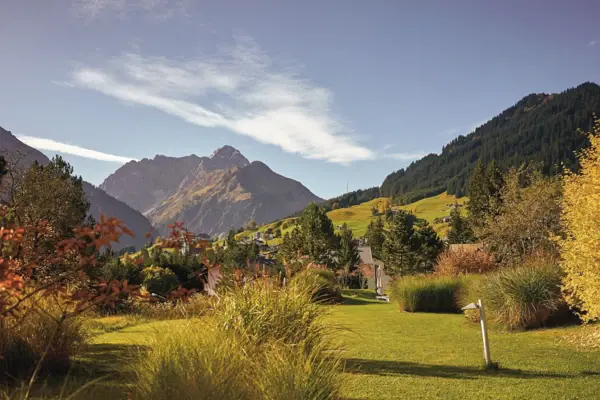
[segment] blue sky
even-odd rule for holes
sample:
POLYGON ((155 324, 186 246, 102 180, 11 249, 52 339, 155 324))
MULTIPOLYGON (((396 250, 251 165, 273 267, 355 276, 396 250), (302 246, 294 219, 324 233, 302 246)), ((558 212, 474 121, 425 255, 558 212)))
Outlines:
POLYGON ((378 186, 387 174, 430 152, 439 152, 442 146, 457 135, 466 133, 532 92, 558 92, 586 81, 600 82, 600 29, 597 22, 600 3, 587 1, 326 1, 56 0, 22 0, 0 2, 0 125, 51 156, 59 150, 83 177, 96 185, 128 159, 152 158, 156 154, 179 156, 190 154, 208 155, 216 148, 229 143, 251 160, 264 160, 275 172, 299 180, 318 195, 328 198, 345 192, 347 181, 350 190, 378 186))

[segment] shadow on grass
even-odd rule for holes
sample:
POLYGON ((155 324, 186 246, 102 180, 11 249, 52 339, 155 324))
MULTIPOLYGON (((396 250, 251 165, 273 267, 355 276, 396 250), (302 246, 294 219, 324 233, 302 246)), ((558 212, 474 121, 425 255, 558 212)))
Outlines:
POLYGON ((476 379, 480 377, 488 377, 492 376, 527 379, 536 378, 554 378, 558 379, 574 377, 576 375, 548 373, 537 371, 531 371, 502 368, 495 370, 486 370, 481 367, 456 366, 446 365, 431 365, 407 362, 376 360, 354 359, 346 359, 345 372, 353 374, 378 375, 384 376, 405 375, 462 379, 476 379))
POLYGON ((384 304, 388 304, 384 302, 383 301, 371 300, 366 299, 357 297, 348 297, 344 296, 342 304, 345 305, 363 305, 384 304))
POLYGON ((127 399, 135 380, 135 362, 141 352, 145 351, 147 347, 137 345, 119 344, 91 344, 79 358, 75 360, 67 377, 54 377, 51 382, 47 382, 47 385, 61 391, 67 382, 67 394, 80 390, 75 399, 103 399, 108 398, 112 400, 127 399))
POLYGON ((101 375, 106 375, 122 377, 128 376, 134 373, 132 367, 140 352, 148 348, 140 345, 118 344, 103 344, 93 344, 89 346, 85 352, 75 363, 71 372, 71 376, 92 376, 97 377, 101 375))

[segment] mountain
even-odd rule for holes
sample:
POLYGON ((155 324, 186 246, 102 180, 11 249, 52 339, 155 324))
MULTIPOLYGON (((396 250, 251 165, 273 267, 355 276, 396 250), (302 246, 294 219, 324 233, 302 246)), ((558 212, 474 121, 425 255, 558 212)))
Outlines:
MULTIPOLYGON (((87 182, 84 182, 83 188, 90 205, 89 213, 96 219, 99 219, 102 213, 106 216, 116 217, 124 222, 128 228, 135 232, 136 237, 123 236, 119 244, 115 244, 111 247, 116 250, 126 247, 133 246, 140 248, 145 245, 146 241, 145 234, 152 231, 153 227, 143 215, 122 202, 110 196, 102 190, 87 182)), ((0 127, 0 154, 4 156, 12 162, 20 169, 28 168, 32 163, 37 161, 40 164, 46 164, 50 161, 44 154, 20 141, 11 132, 0 127)), ((8 175, 5 180, 11 179, 8 175)))
POLYGON ((440 154, 431 154, 413 163, 405 169, 401 169, 387 176, 381 186, 381 195, 388 197, 394 197, 397 202, 404 204, 445 192, 461 196, 467 193, 469 177, 477 160, 482 160, 484 164, 495 159, 499 167, 508 168, 528 162, 540 162, 546 174, 553 175, 562 171, 561 164, 576 171, 578 165, 574 152, 586 147, 589 141, 580 131, 591 131, 594 119, 594 113, 600 112, 600 86, 588 82, 558 94, 537 93, 528 95, 468 135, 458 137, 445 146, 440 154))
POLYGON ((101 186, 106 192, 145 214, 160 232, 166 232, 168 224, 177 221, 183 221, 188 229, 194 232, 213 235, 225 232, 230 229, 240 227, 252 220, 259 224, 265 223, 290 215, 311 203, 323 201, 298 182, 275 173, 264 163, 257 161, 251 163, 237 150, 229 145, 216 150, 210 157, 199 157, 195 155, 179 158, 158 155, 152 159, 128 162, 108 177, 101 186))

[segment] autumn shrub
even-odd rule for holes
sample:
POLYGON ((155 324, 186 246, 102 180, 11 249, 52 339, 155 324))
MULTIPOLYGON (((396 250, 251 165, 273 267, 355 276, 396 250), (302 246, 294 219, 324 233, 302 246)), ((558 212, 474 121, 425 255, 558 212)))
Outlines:
MULTIPOLYGON (((484 299, 488 316, 492 321, 509 330, 538 328, 546 325, 552 320, 559 321, 562 314, 566 313, 565 301, 561 293, 561 281, 563 273, 559 265, 550 258, 529 258, 520 266, 503 268, 480 279, 472 280, 465 291, 460 293, 464 302, 472 302, 480 298, 484 299)), ((471 319, 477 320, 476 316, 470 315, 471 319)))
POLYGON ((85 345, 87 336, 80 317, 76 316, 61 320, 63 310, 58 304, 54 304, 53 300, 39 297, 35 299, 38 306, 25 314, 6 317, 0 321, 0 380, 24 379, 30 375, 46 350, 47 352, 41 365, 41 373, 46 374, 64 373, 69 369, 73 357, 81 351, 85 345))
POLYGON ((600 215, 598 208, 600 193, 600 120, 596 120, 594 126, 593 133, 588 135, 590 143, 589 147, 578 154, 579 163, 581 167, 577 174, 566 171, 564 178, 561 219, 566 235, 558 241, 563 267, 566 273, 563 282, 565 295, 569 303, 577 312, 584 322, 595 321, 600 318, 600 229, 600 215))
POLYGON ((291 280, 289 284, 300 286, 304 286, 310 291, 313 301, 327 303, 338 303, 343 300, 342 293, 334 272, 323 268, 307 268, 296 274, 291 280))
POLYGON ((428 312, 451 313, 458 311, 456 299, 464 281, 459 277, 429 276, 409 276, 399 279, 393 284, 392 291, 392 298, 399 304, 401 311, 416 312, 428 312))
POLYGON ((166 295, 179 286, 179 281, 174 272, 169 269, 158 267, 147 267, 142 270, 143 280, 143 286, 151 293, 155 293, 162 296, 166 295))
POLYGON ((497 266, 492 255, 482 250, 475 251, 464 249, 448 250, 441 253, 437 260, 435 268, 435 274, 445 276, 456 276, 470 274, 480 274, 490 272, 496 269, 497 266))

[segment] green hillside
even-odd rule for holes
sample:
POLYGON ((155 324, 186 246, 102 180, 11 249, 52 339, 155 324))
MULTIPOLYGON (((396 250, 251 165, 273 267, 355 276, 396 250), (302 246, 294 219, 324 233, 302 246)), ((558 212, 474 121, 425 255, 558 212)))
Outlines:
MULTIPOLYGON (((436 196, 420 200, 410 204, 402 206, 394 206, 393 209, 402 209, 413 212, 417 217, 425 219, 432 224, 441 237, 445 236, 448 228, 447 224, 441 223, 433 223, 437 218, 441 218, 450 214, 450 206, 455 203, 464 204, 467 199, 466 197, 458 198, 456 196, 443 193, 436 196)), ((372 217, 372 210, 373 206, 377 208, 380 203, 390 203, 391 199, 383 197, 375 199, 354 206, 334 210, 327 213, 336 228, 346 223, 352 230, 355 237, 360 237, 364 235, 371 220, 378 217, 372 217)), ((237 235, 238 239, 244 237, 249 237, 255 232, 264 232, 270 229, 274 230, 278 228, 282 230, 282 235, 292 230, 294 218, 289 218, 261 226, 256 231, 245 231, 237 235)), ((281 243, 281 238, 276 238, 268 242, 269 244, 276 245, 281 243)))
POLYGON ((594 115, 600 113, 600 86, 594 83, 584 83, 576 88, 570 89, 558 94, 530 94, 466 136, 460 136, 446 145, 440 154, 431 154, 405 168, 389 174, 381 186, 381 195, 395 198, 394 203, 404 204, 445 192, 459 196, 467 194, 468 180, 477 161, 481 160, 485 165, 495 159, 500 168, 505 169, 533 162, 541 163, 546 174, 553 175, 562 172, 562 164, 571 169, 577 169, 577 163, 574 152, 588 145, 588 139, 578 130, 589 131, 593 125, 594 115))

